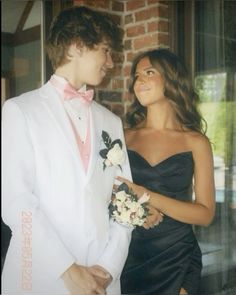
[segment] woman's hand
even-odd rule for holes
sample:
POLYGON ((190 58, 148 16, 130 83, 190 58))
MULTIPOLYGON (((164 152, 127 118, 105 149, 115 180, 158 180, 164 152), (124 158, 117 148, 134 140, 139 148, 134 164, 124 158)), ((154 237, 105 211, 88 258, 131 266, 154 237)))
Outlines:
POLYGON ((154 227, 158 225, 159 225, 159 223, 163 221, 163 219, 164 215, 159 211, 153 207, 149 205, 148 207, 149 213, 149 214, 146 219, 145 224, 144 222, 143 226, 145 229, 149 229, 154 227))
MULTIPOLYGON (((136 194, 138 198, 142 197, 142 196, 145 192, 148 193, 149 193, 149 191, 143 187, 135 184, 127 179, 119 176, 117 177, 116 178, 116 179, 123 183, 125 183, 134 193, 135 194, 136 194)), ((117 187, 118 186, 114 185, 114 189, 116 192, 117 187)))
MULTIPOLYGON (((148 207, 149 211, 149 215, 148 215, 144 224, 143 223, 143 227, 146 229, 150 229, 160 224, 159 223, 163 221, 164 214, 163 214, 155 208, 149 204, 148 207)), ((148 190, 144 187, 137 185, 130 181, 122 177, 118 176, 116 179, 123 183, 124 183, 136 194, 138 198, 141 198, 144 193, 145 193, 149 194, 149 190, 148 190)), ((118 186, 116 185, 114 185, 114 187, 115 192, 118 186)))

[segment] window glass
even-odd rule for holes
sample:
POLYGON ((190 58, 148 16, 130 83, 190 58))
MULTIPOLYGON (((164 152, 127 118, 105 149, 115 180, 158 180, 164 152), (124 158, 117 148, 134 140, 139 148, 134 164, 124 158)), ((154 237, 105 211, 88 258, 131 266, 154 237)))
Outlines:
POLYGON ((2 29, 1 27, 2 41, 1 45, 2 53, 2 78, 4 78, 8 86, 5 90, 4 95, 5 99, 16 96, 39 87, 42 83, 41 78, 42 63, 41 56, 41 40, 42 1, 2 1, 1 5, 2 7, 2 29))
POLYGON ((236 188, 236 112, 235 77, 236 61, 235 63, 236 26, 235 15, 232 13, 236 11, 236 6, 234 1, 222 1, 215 0, 211 1, 195 1, 195 42, 194 46, 195 50, 195 85, 201 100, 200 109, 208 125, 207 135, 211 141, 214 157, 214 168, 216 188, 216 210, 215 219, 209 227, 205 228, 196 226, 195 229, 203 254, 203 277, 208 278, 208 286, 209 290, 204 289, 202 294, 232 294, 230 293, 216 293, 220 291, 225 292, 233 289, 236 285, 236 188))

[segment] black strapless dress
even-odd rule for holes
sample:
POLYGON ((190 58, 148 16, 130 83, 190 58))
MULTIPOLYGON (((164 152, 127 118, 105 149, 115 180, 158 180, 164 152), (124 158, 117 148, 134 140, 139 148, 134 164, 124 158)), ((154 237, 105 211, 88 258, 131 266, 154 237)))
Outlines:
MULTIPOLYGON (((137 227, 133 232, 128 257, 121 276, 121 284, 122 294, 151 295, 178 295, 181 287, 185 288, 189 295, 196 295, 199 285, 202 266, 202 255, 191 225, 177 221, 165 215, 162 223, 155 227, 147 230, 142 227, 137 227)), ((134 183, 144 186, 150 190, 178 200, 187 201, 192 200, 192 182, 194 163, 191 151, 176 154, 166 159, 152 167, 141 155, 134 151, 128 150, 129 159, 134 183)))

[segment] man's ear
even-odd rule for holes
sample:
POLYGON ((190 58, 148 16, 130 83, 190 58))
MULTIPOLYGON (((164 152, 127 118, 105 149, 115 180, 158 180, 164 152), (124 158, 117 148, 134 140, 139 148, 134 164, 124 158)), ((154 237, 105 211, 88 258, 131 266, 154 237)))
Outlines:
POLYGON ((80 42, 80 44, 76 43, 72 43, 68 48, 67 53, 67 58, 70 60, 77 55, 82 56, 83 51, 84 47, 80 42))
POLYGON ((76 49, 77 54, 79 54, 79 56, 83 56, 82 55, 84 51, 85 46, 84 45, 81 41, 80 43, 75 44, 76 48, 75 51, 76 49))
POLYGON ((69 45, 66 55, 67 59, 69 60, 73 59, 74 55, 75 57, 76 51, 76 44, 73 44, 69 45))

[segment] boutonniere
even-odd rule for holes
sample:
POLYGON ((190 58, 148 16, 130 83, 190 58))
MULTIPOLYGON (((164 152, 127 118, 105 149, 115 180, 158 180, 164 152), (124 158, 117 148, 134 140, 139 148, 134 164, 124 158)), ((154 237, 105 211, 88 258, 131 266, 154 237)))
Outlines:
POLYGON ((114 166, 118 166, 122 171, 121 165, 124 163, 125 158, 125 154, 122 148, 123 148, 123 145, 120 139, 117 139, 113 141, 112 140, 108 133, 106 131, 102 131, 102 138, 106 148, 101 150, 100 151, 99 153, 104 160, 103 163, 103 169, 104 171, 106 167, 114 166))

